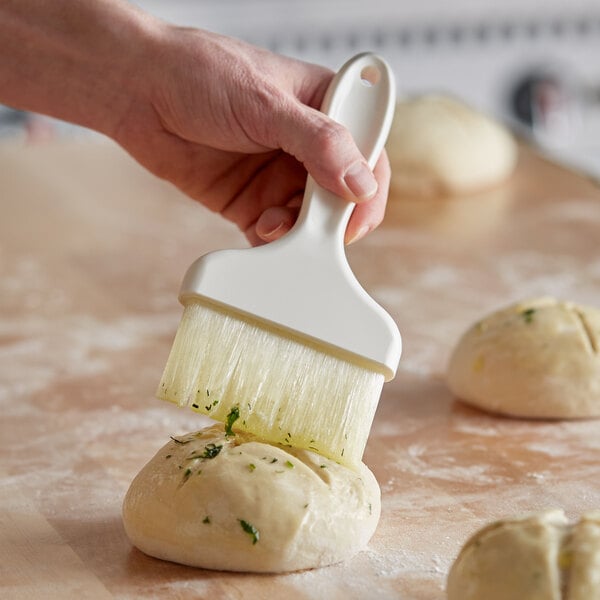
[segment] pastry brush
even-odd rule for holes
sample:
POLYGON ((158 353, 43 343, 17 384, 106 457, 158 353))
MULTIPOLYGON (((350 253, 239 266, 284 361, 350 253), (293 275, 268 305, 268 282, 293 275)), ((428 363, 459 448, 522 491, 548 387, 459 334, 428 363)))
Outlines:
MULTIPOLYGON (((158 397, 206 414, 236 429, 246 430, 270 442, 309 449, 347 465, 356 465, 362 457, 383 385, 395 375, 401 351, 401 336, 391 316, 366 293, 351 271, 344 250, 344 233, 354 205, 322 188, 309 175, 300 214, 293 228, 279 240, 260 247, 211 252, 195 261, 185 275, 178 298, 185 308, 157 393, 158 397)), ((386 62, 376 55, 367 52, 350 59, 333 78, 320 110, 347 128, 372 169, 378 159, 389 132, 395 105, 395 86, 392 72, 386 62)))

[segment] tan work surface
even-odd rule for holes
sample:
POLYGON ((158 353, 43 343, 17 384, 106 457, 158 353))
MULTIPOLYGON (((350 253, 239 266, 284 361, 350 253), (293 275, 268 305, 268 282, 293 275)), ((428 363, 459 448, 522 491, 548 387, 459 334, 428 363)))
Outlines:
POLYGON ((209 420, 153 398, 181 313, 175 296, 185 268, 198 256, 212 249, 246 245, 234 227, 150 176, 109 142, 67 142, 35 147, 0 146, 0 354, 0 595, 4 598, 167 598, 416 599, 442 599, 446 572, 465 539, 484 523, 509 515, 551 507, 564 508, 570 518, 600 505, 600 422, 529 422, 489 416, 455 401, 442 382, 447 355, 466 326, 490 310, 519 299, 547 294, 600 307, 600 190, 586 179, 523 150, 516 176, 503 187, 470 198, 431 202, 391 199, 385 224, 367 239, 350 248, 351 263, 360 281, 395 317, 403 334, 404 352, 398 377, 385 387, 365 456, 382 487, 384 512, 369 549, 345 565, 282 576, 261 576, 204 571, 150 559, 129 545, 120 520, 120 506, 127 487, 142 465, 173 435, 202 428, 209 420))

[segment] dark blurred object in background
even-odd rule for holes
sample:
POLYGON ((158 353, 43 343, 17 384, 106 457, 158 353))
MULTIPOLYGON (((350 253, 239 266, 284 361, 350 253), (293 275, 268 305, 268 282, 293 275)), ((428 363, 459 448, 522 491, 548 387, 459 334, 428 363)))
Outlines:
POLYGON ((511 115, 522 128, 522 132, 541 145, 559 148, 573 143, 582 133, 582 120, 587 94, 584 88, 579 86, 577 82, 570 79, 566 70, 539 67, 531 69, 515 79, 514 87, 508 91, 508 104, 511 115))
POLYGON ((51 120, 43 116, 14 109, 0 105, 0 138, 17 139, 23 140, 27 143, 37 143, 49 141, 55 137, 56 129, 51 120))

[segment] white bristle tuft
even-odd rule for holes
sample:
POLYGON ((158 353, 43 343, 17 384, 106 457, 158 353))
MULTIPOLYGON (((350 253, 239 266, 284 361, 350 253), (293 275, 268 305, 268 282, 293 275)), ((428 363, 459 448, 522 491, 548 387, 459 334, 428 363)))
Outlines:
POLYGON ((230 420, 239 413, 233 428, 249 431, 268 441, 312 450, 344 464, 353 465, 361 461, 384 381, 382 374, 338 357, 302 340, 298 341, 277 330, 197 302, 186 305, 157 394, 159 398, 192 408, 222 422, 230 420))

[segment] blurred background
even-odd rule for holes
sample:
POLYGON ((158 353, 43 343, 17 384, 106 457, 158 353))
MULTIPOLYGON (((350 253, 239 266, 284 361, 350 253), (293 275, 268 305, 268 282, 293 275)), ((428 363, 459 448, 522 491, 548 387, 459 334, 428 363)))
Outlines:
MULTIPOLYGON (((454 94, 477 108, 490 114, 533 141, 556 159, 600 178, 600 3, 580 0, 413 0, 136 0, 135 5, 176 24, 200 27, 240 38, 277 52, 337 68, 355 52, 374 49, 391 63, 397 78, 399 97, 434 91, 454 94)), ((37 142, 60 136, 91 135, 74 127, 48 119, 0 107, 0 137, 37 142)))

